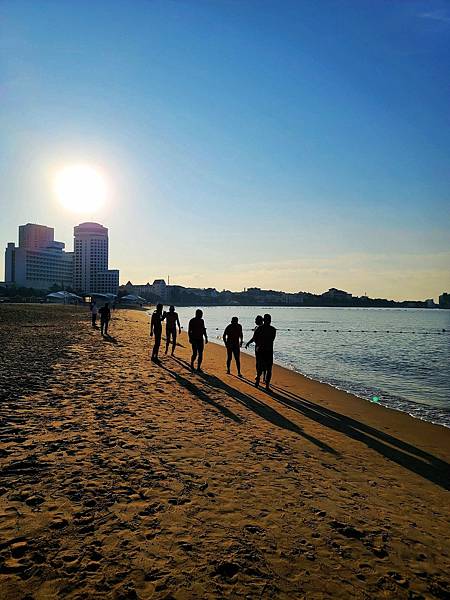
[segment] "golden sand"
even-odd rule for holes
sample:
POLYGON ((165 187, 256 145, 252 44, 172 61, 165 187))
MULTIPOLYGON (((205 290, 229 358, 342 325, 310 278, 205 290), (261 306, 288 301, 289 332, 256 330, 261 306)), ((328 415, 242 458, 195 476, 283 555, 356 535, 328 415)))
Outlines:
POLYGON ((254 359, 243 355, 243 381, 225 372, 225 348, 212 344, 206 345, 203 375, 190 372, 187 338, 182 334, 175 359, 162 355, 161 366, 149 361, 148 316, 135 310, 115 311, 109 331, 114 338, 106 342, 90 325, 85 310, 62 307, 0 306, 0 337, 2 402, 0 406, 0 598, 45 600, 54 598, 173 599, 221 598, 268 599, 382 598, 387 599, 450 598, 449 497, 450 430, 369 403, 276 366, 271 394, 253 386, 254 359))

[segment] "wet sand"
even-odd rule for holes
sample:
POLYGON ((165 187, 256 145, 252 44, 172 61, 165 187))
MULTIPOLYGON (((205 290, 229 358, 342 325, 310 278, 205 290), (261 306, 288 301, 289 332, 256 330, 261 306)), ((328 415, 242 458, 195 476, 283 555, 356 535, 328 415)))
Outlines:
POLYGON ((253 387, 254 360, 243 355, 243 380, 225 373, 225 349, 212 343, 206 346, 203 376, 188 370, 189 348, 183 334, 175 358, 162 355, 161 366, 149 362, 148 317, 142 312, 127 310, 114 312, 108 341, 91 328, 86 309, 52 306, 0 305, 0 599, 96 598, 141 599, 241 598, 246 599, 450 598, 450 550, 449 543, 450 431, 367 402, 276 366, 271 394, 253 387))

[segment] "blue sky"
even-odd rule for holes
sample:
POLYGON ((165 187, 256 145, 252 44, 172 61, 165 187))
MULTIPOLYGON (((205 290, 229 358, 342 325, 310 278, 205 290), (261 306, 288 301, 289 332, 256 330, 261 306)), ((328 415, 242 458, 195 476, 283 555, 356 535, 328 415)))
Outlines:
POLYGON ((121 268, 121 280, 141 283, 170 274, 172 283, 235 289, 252 286, 321 292, 334 285, 355 293, 398 298, 434 297, 450 287, 450 6, 438 0, 242 1, 39 1, 3 0, 0 11, 0 241, 16 240, 18 224, 32 221, 56 227, 56 237, 71 246, 73 224, 94 219, 110 227, 110 266, 121 268), (60 167, 80 162, 99 166, 106 173, 112 194, 106 206, 93 216, 69 213, 52 194, 51 178, 60 167))

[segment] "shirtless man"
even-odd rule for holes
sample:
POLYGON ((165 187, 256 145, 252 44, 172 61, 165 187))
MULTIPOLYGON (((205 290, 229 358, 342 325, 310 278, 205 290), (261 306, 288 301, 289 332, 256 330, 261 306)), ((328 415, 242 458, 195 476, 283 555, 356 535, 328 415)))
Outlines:
POLYGON ((188 336, 192 347, 191 368, 194 371, 194 362, 198 356, 197 368, 197 372, 202 372, 201 367, 203 356, 204 343, 208 343, 208 339, 203 317, 203 313, 201 309, 196 309, 195 317, 190 320, 188 328, 188 336))
MULTIPOLYGON (((263 382, 265 383, 266 377, 266 373, 265 368, 260 367, 261 359, 261 355, 260 351, 257 346, 255 349, 256 369, 256 373, 260 372, 263 378, 263 382)), ((249 345, 255 342, 255 334, 257 338, 257 329, 263 325, 263 317, 259 314, 255 319, 255 326, 254 333, 251 339, 246 343, 245 348, 247 349, 249 345)))
POLYGON ((238 317, 232 317, 231 323, 224 329, 223 340, 227 349, 227 373, 230 374, 230 370, 232 358, 234 356, 239 377, 242 377, 240 367, 240 348, 243 342, 243 334, 242 327, 238 321, 238 317))
POLYGON ((171 354, 173 357, 175 350, 176 346, 177 334, 177 325, 178 327, 178 333, 181 334, 181 328, 179 318, 174 306, 173 305, 169 307, 169 312, 165 312, 163 315, 162 320, 166 320, 166 343, 165 354, 167 354, 170 343, 172 340, 172 349, 171 354))
POLYGON ((155 338, 151 359, 154 362, 159 362, 158 354, 161 340, 162 328, 162 316, 163 304, 159 303, 151 317, 150 336, 155 338))

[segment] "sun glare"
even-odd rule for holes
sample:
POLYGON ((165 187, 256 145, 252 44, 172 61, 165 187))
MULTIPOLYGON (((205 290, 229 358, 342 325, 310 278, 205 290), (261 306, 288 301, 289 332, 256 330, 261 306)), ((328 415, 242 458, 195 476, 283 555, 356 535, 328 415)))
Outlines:
POLYGON ((101 172, 96 168, 86 165, 72 165, 65 167, 56 173, 54 180, 54 189, 57 197, 63 206, 69 210, 80 213, 91 213, 96 211, 105 203, 107 195, 107 187, 105 179, 101 172))

